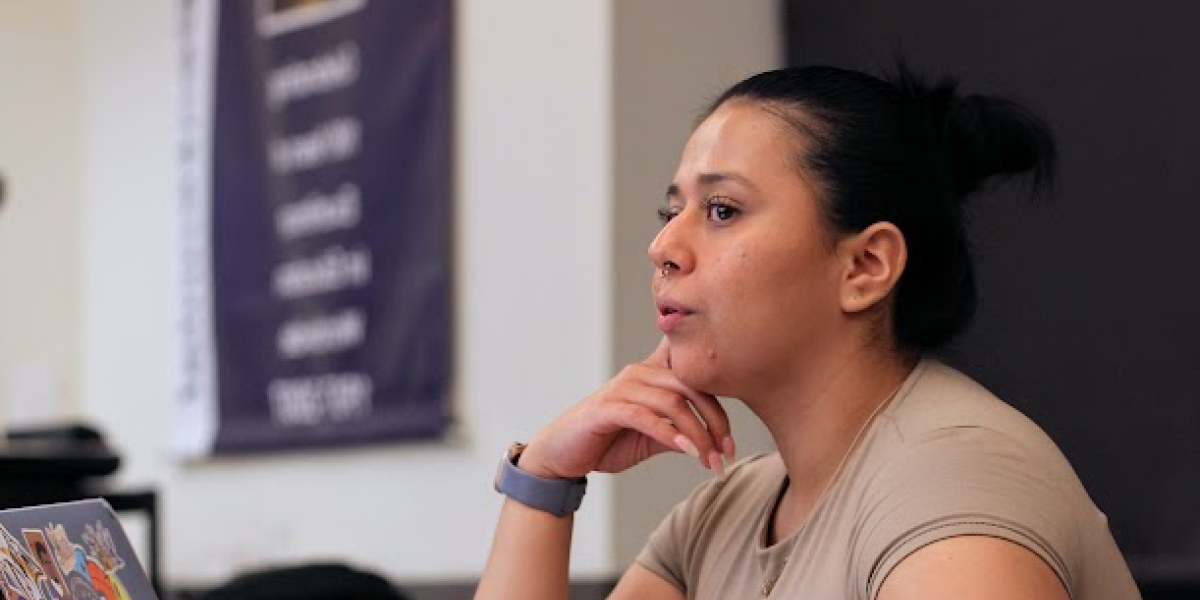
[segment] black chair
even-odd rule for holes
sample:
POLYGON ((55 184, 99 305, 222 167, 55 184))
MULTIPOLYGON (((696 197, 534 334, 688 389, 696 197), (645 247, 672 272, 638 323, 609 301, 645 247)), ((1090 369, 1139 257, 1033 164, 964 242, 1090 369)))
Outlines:
POLYGON ((406 596, 381 576, 337 563, 319 563, 277 567, 239 575, 227 583, 200 596, 198 600, 408 600, 406 596))

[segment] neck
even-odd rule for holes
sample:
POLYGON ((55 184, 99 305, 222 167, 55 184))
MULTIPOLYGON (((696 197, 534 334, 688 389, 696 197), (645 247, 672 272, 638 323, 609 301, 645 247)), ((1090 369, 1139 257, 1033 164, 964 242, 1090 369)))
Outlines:
POLYGON ((773 538, 781 539, 803 524, 832 484, 843 461, 848 458, 853 446, 874 415, 899 387, 915 365, 916 358, 889 351, 861 349, 834 359, 783 381, 768 393, 744 401, 764 423, 774 439, 788 473, 789 485, 777 509, 773 538))

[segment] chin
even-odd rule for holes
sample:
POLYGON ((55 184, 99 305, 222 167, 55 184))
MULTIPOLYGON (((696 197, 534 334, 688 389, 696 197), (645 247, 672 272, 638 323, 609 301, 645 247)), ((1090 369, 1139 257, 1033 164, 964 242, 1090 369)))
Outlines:
POLYGON ((697 356, 686 355, 677 357, 673 352, 671 359, 671 372, 686 386, 697 391, 717 396, 730 396, 727 384, 721 374, 721 370, 716 360, 697 356))

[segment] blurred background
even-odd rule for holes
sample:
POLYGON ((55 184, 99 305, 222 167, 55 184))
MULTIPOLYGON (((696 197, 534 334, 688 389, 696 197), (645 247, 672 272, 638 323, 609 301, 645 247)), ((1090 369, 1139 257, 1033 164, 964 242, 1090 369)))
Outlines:
MULTIPOLYGON (((655 344, 645 247, 658 228, 655 212, 696 115, 721 89, 750 74, 786 64, 827 63, 879 72, 902 52, 917 69, 961 75, 965 90, 1012 94, 1043 114, 1059 136, 1063 174, 1052 204, 1019 207, 1013 190, 1003 190, 978 207, 975 218, 982 301, 978 322, 946 356, 1031 415, 1059 440, 1112 525, 1149 597, 1189 597, 1200 575, 1199 372, 1192 364, 1200 325, 1194 309, 1200 212, 1189 162, 1200 148, 1197 7, 1189 2, 910 1, 881 7, 865 1, 699 0, 459 0, 452 3, 450 295, 452 367, 444 432, 413 441, 264 453, 182 457, 177 453, 184 288, 189 284, 181 247, 192 235, 180 204, 186 95, 183 46, 196 0, 0 2, 0 356, 0 422, 12 432, 81 422, 97 429, 121 466, 101 480, 105 490, 154 492, 156 521, 135 510, 123 516, 141 552, 154 529, 161 577, 171 593, 198 593, 255 569, 328 560, 380 573, 421 599, 466 597, 485 560, 500 499, 490 488, 497 459, 511 441, 528 439, 548 420, 655 344)), ((576 526, 572 571, 582 597, 599 596, 632 559, 652 527, 704 474, 687 460, 666 456, 618 478, 594 476, 576 526)), ((768 436, 734 403, 730 404, 743 454, 770 448, 768 436)))

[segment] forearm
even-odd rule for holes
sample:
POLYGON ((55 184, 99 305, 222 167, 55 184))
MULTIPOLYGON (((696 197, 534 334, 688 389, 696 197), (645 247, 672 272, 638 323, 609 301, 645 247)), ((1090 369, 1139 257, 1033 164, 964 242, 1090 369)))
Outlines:
POLYGON ((693 456, 716 457, 729 435, 729 419, 715 397, 689 389, 669 372, 669 348, 665 339, 646 362, 626 367, 604 387, 573 406, 540 432, 528 446, 513 445, 497 473, 496 488, 508 496, 502 509, 489 557, 474 600, 568 600, 570 549, 574 511, 579 508, 586 486, 585 476, 593 472, 619 473, 659 453, 688 451, 693 456))
POLYGON ((474 600, 566 600, 568 596, 569 563, 570 547, 574 516, 559 517, 526 506, 511 499, 506 499, 502 508, 490 555, 474 600))

